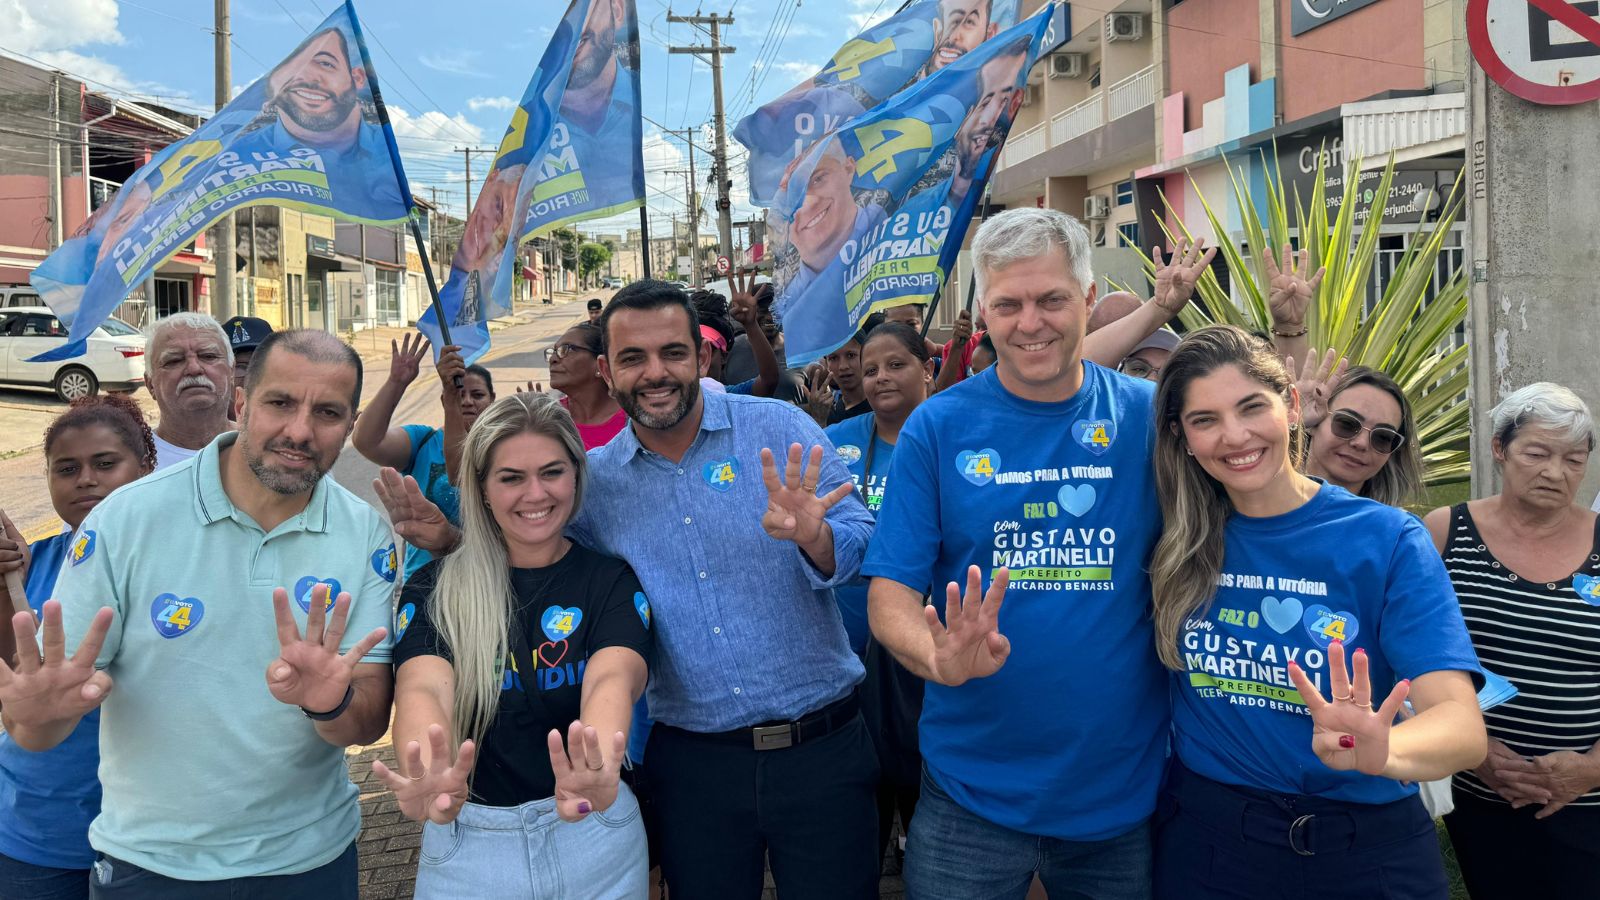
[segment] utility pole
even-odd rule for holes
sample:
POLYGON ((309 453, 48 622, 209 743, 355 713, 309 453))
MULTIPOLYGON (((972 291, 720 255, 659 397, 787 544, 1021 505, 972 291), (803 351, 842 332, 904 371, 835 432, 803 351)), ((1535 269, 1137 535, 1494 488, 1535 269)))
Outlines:
MULTIPOLYGON (((235 272, 237 239, 234 216, 231 211, 225 215, 216 228, 217 245, 213 255, 215 270, 212 313, 218 320, 227 320, 235 314, 235 272)), ((214 15, 215 60, 214 85, 215 109, 219 111, 231 100, 231 32, 229 0, 215 0, 214 15)))
POLYGON ((673 23, 710 24, 711 46, 669 47, 669 53, 708 54, 713 76, 715 145, 713 176, 717 192, 717 201, 720 254, 733 258, 731 209, 727 161, 727 142, 722 85, 722 55, 735 52, 735 48, 720 43, 720 26, 733 24, 734 20, 731 16, 720 16, 714 13, 707 16, 680 16, 668 13, 668 21, 673 23))
POLYGON ((472 188, 472 180, 471 158, 474 153, 491 153, 495 151, 466 147, 455 148, 455 152, 463 152, 465 161, 466 193, 466 215, 470 217, 473 199, 472 188))
POLYGON ((669 175, 681 175, 686 178, 688 186, 689 222, 691 248, 691 271, 693 283, 702 284, 700 269, 698 221, 699 215, 699 202, 693 168, 688 169, 670 169, 665 172, 669 175))
POLYGON ((51 78, 50 112, 51 130, 49 163, 50 235, 49 248, 53 250, 59 247, 64 241, 60 131, 60 72, 54 72, 51 78))

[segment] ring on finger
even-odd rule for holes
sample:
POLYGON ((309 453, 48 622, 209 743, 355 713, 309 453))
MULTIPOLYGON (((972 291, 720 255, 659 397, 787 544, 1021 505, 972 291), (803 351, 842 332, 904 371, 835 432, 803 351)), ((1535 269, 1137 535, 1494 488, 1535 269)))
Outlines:
POLYGON ((1333 700, 1336 702, 1349 702, 1353 700, 1353 694, 1343 696, 1333 695, 1333 700))
POLYGON ((605 765, 603 764, 599 766, 587 765, 587 768, 591 771, 603 771, 605 765))

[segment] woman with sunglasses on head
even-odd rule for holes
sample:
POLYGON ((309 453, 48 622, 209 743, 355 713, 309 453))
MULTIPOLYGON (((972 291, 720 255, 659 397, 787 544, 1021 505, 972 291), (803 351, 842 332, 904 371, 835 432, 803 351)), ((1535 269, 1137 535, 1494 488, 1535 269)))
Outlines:
MULTIPOLYGON (((437 505, 453 524, 459 524, 458 497, 455 474, 459 467, 460 444, 480 413, 496 398, 491 374, 482 365, 464 366, 458 347, 445 347, 436 367, 440 382, 444 422, 442 429, 420 424, 391 426, 393 416, 404 394, 419 375, 421 364, 432 344, 419 333, 407 333, 401 342, 391 341, 391 363, 389 376, 358 418, 351 435, 352 447, 377 466, 392 468, 416 481, 425 497, 437 505)), ((427 550, 407 545, 404 576, 408 579, 433 557, 427 550)))
POLYGON ((601 329, 595 324, 583 321, 564 332, 556 344, 545 351, 549 367, 551 387, 564 395, 559 402, 572 416, 586 449, 594 449, 604 445, 627 425, 627 415, 608 391, 599 371, 598 359, 602 352, 601 329))
POLYGON ((465 441, 461 474, 462 534, 451 554, 426 566, 405 586, 396 618, 394 738, 397 772, 378 762, 372 767, 408 818, 425 822, 416 889, 417 898, 556 896, 594 898, 643 898, 647 893, 646 838, 638 804, 620 774, 633 703, 643 691, 652 647, 650 608, 636 575, 625 563, 568 540, 563 531, 581 507, 587 480, 586 456, 571 416, 547 395, 531 392, 506 397, 487 408, 465 441))
MULTIPOLYGON (((98 710, 87 714, 64 742, 49 751, 34 753, 22 749, 0 730, 0 896, 8 900, 72 900, 89 897, 90 871, 96 856, 88 841, 88 827, 100 810, 98 710)), ((51 596, 59 570, 85 560, 97 550, 97 534, 79 529, 91 510, 111 492, 152 472, 157 458, 153 435, 136 403, 123 394, 101 394, 77 400, 44 433, 44 451, 48 489, 53 508, 68 529, 27 545, 11 521, 0 516, 0 573, 21 573, 28 604, 36 613, 51 596)), ((13 611, 17 602, 0 579, 0 659, 15 663, 13 611)))
POLYGON ((1155 885, 1158 898, 1329 898, 1378 894, 1435 900, 1450 896, 1433 823, 1417 795, 1416 781, 1437 779, 1482 761, 1486 744, 1473 681, 1479 669, 1449 581, 1423 525, 1413 516, 1298 473, 1293 425, 1299 415, 1298 391, 1272 345, 1233 326, 1212 326, 1190 333, 1167 359, 1157 391, 1155 470, 1165 529, 1150 562, 1158 657, 1172 670, 1173 754, 1157 822, 1155 885), (1408 697, 1418 714, 1396 725, 1401 705, 1408 697))

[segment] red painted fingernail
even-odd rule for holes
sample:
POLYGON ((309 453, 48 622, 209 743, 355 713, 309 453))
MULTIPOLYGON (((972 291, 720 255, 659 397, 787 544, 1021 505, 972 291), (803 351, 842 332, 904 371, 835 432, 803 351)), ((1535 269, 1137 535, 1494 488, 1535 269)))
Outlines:
POLYGON ((577 807, 578 812, 581 814, 587 814, 591 812, 592 808, 588 802, 580 802, 577 807))
POLYGON ((1343 646, 1342 641, 1338 640, 1333 640, 1335 641, 1330 642, 1330 647, 1336 647, 1342 650, 1343 646))
POLYGON ((1348 749, 1354 748, 1356 742, 1354 737, 1350 735, 1341 735, 1339 739, 1339 744, 1341 748, 1348 749))
POLYGON ((1365 655, 1365 651, 1364 648, 1359 648, 1355 651, 1355 655, 1365 655))

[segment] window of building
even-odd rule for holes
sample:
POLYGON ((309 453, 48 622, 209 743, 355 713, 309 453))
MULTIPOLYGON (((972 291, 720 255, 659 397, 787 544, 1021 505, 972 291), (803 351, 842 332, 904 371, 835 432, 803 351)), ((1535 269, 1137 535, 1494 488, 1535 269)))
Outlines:
POLYGON ((1117 229, 1121 239, 1117 245, 1136 249, 1142 247, 1139 224, 1135 222, 1120 224, 1117 229))
POLYGON ((1101 85, 1101 67, 1097 64, 1093 66, 1089 80, 1089 85, 1092 90, 1098 89, 1101 85))
POLYGON ((1134 183, 1131 179, 1117 184, 1115 188, 1115 201, 1118 206, 1130 204, 1134 202, 1134 183))

